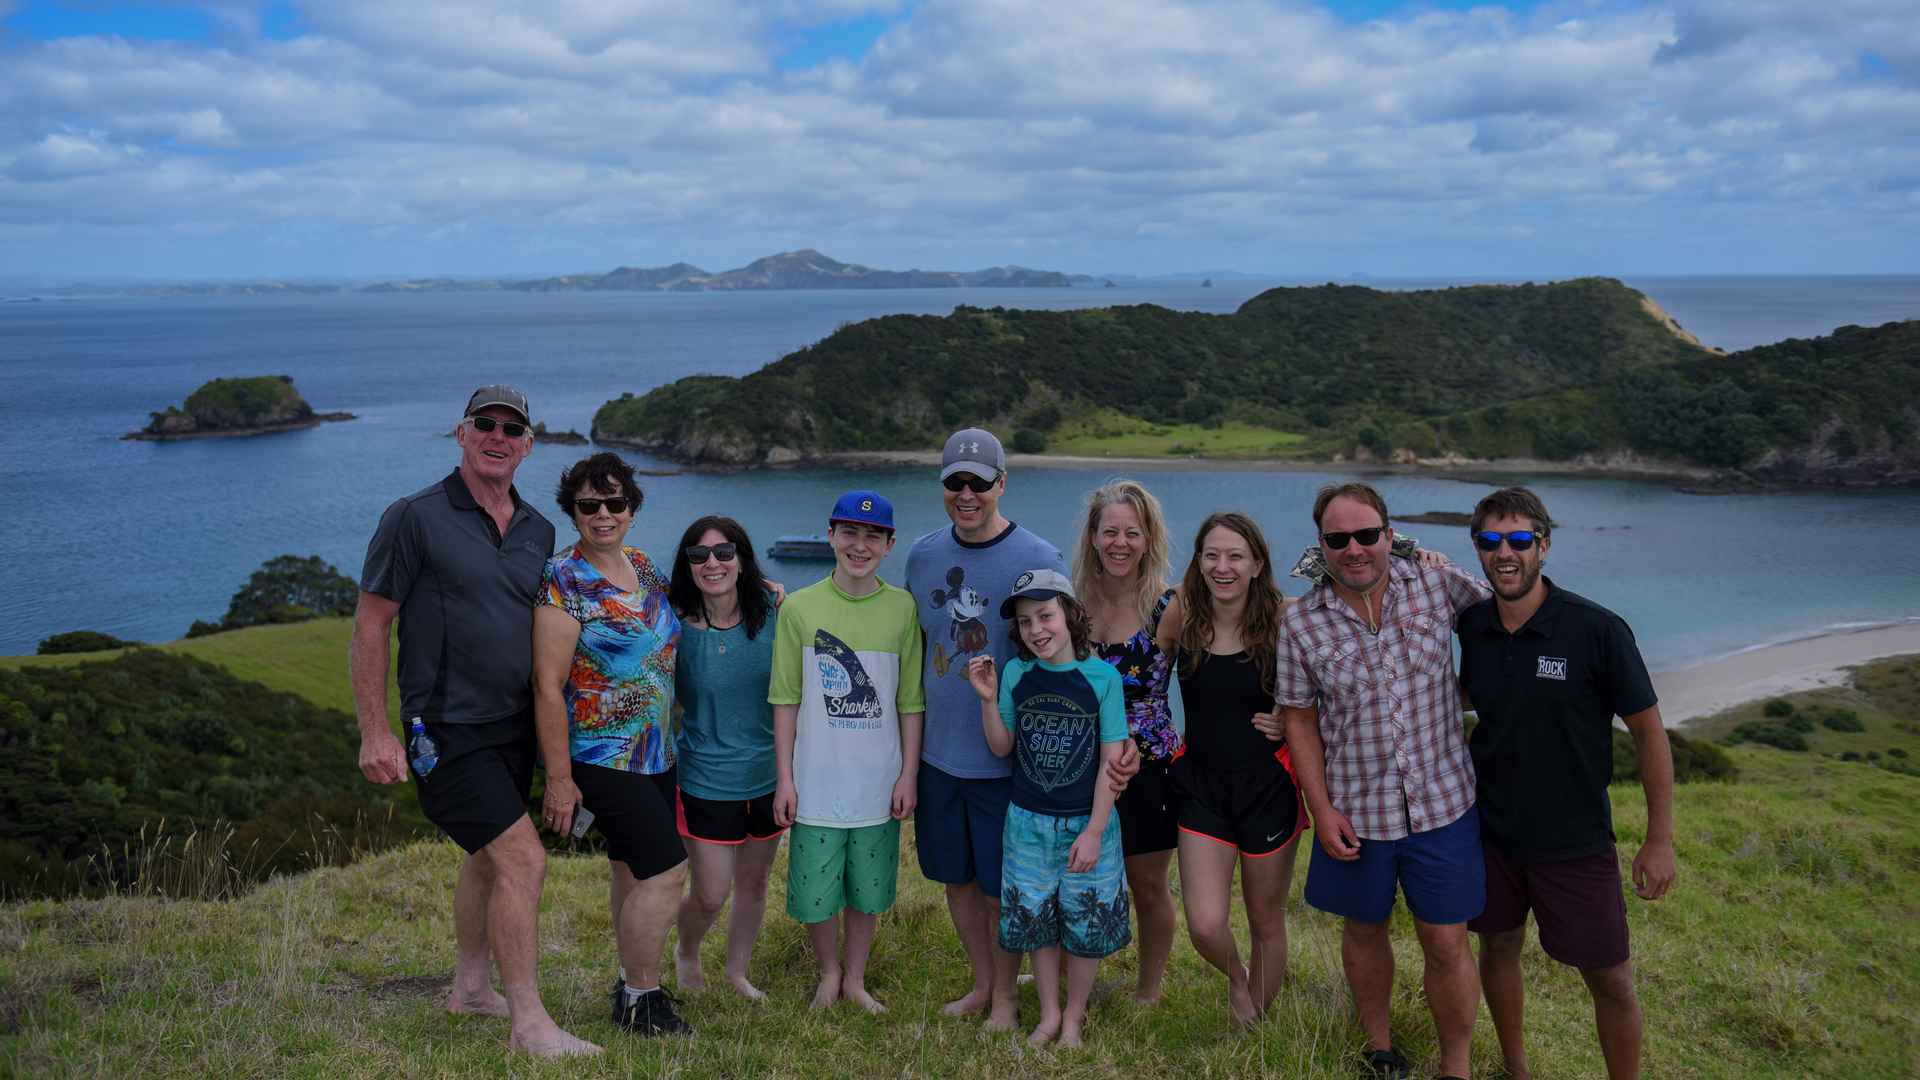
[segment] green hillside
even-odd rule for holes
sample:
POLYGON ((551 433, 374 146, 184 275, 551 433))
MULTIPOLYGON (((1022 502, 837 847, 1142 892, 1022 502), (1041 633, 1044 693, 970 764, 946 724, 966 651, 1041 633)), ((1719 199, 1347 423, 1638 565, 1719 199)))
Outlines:
POLYGON ((835 451, 934 448, 955 427, 986 420, 1023 449, 1134 453, 1142 443, 1164 453, 1330 460, 1530 457, 1553 460, 1621 453, 1698 467, 1751 469, 1766 477, 1874 482, 1920 477, 1920 322, 1840 330, 1825 339, 1786 342, 1725 357, 1702 348, 1662 317, 1643 295, 1611 279, 1591 278, 1547 285, 1477 286, 1409 293, 1337 286, 1269 290, 1228 316, 1178 312, 1150 305, 1067 311, 958 308, 949 316, 889 316, 855 323, 744 378, 697 376, 606 403, 595 416, 594 438, 693 461, 739 464, 793 460, 835 451), (1191 435, 1193 430, 1239 432, 1225 439, 1191 435))

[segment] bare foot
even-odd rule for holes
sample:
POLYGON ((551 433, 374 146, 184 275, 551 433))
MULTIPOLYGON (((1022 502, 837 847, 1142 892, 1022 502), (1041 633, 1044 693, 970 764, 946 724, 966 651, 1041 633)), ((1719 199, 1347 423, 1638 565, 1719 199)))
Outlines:
POLYGON ((827 1008, 835 1004, 840 998, 841 977, 837 974, 822 976, 812 1000, 810 1007, 817 1010, 827 1008))
POLYGON ((1004 1001, 996 1000, 983 1028, 989 1031, 1012 1031, 1016 1029, 1018 1018, 1018 1008, 1017 999, 1008 999, 1004 1001))
POLYGON ((743 973, 739 975, 728 973, 726 977, 728 982, 737 993, 751 1001, 760 1001, 765 1000, 766 994, 753 985, 743 973))
POLYGON ((843 987, 843 992, 846 999, 858 1005, 870 1014, 879 1015, 886 1012, 885 1006, 876 999, 861 985, 848 985, 843 987))
POLYGON ((445 1006, 448 1013, 459 1014, 505 1017, 510 1015, 507 1000, 490 986, 477 993, 463 993, 457 989, 450 991, 445 1006))
POLYGON ((1161 991, 1156 988, 1150 991, 1142 989, 1136 989, 1130 996, 1131 1000, 1137 1005, 1145 1007, 1157 1006, 1161 1000, 1161 991))
POLYGON ((1043 1046, 1054 1039, 1060 1033, 1061 1023, 1061 1018, 1057 1015, 1050 1018, 1044 1016, 1028 1038, 1027 1043, 1029 1047, 1037 1048, 1043 1046))
POLYGON ((977 1012, 987 1007, 991 999, 990 990, 976 988, 963 997, 947 1003, 942 1010, 942 1014, 948 1016, 962 1016, 977 1012))
POLYGON ((1063 1048, 1078 1048, 1083 1045, 1082 1036, 1082 1024, 1077 1021, 1064 1021, 1061 1028, 1058 1043, 1063 1048))
POLYGON ((601 1047, 576 1037, 560 1029, 549 1020, 545 1030, 530 1034, 515 1032, 507 1042, 509 1049, 540 1058, 557 1058, 575 1056, 599 1055, 602 1051, 601 1047))
POLYGON ((698 954, 689 957, 683 954, 676 945, 674 956, 677 985, 683 990, 704 990, 706 985, 698 954))
POLYGON ((1253 1026, 1259 1020, 1259 1012, 1252 999, 1248 985, 1243 983, 1229 983, 1229 1006, 1234 1019, 1240 1024, 1246 1026, 1253 1026))

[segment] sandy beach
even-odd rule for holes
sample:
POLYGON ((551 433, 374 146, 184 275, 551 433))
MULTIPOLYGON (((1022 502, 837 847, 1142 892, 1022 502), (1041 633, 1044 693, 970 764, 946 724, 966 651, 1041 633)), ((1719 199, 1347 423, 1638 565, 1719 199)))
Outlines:
POLYGON ((1836 631, 1793 641, 1759 647, 1687 668, 1652 674, 1660 700, 1663 720, 1672 727, 1755 699, 1846 683, 1846 669, 1881 657, 1920 653, 1920 621, 1836 631))

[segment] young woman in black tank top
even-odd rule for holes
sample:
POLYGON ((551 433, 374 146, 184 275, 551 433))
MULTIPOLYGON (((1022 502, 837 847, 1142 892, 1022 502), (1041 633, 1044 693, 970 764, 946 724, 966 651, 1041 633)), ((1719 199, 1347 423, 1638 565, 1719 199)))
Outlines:
POLYGON ((1275 585, 1268 547, 1256 523, 1240 513, 1215 513, 1201 525, 1182 585, 1158 625, 1158 642, 1175 659, 1187 721, 1184 752, 1172 767, 1171 781, 1179 807, 1178 859, 1190 938, 1197 952, 1228 977, 1229 1009, 1236 1020, 1251 1025, 1277 996, 1288 963, 1285 912, 1301 824, 1306 820, 1281 748, 1254 727, 1255 716, 1272 719, 1275 648, 1283 599, 1275 585), (1237 862, 1252 938, 1248 965, 1242 966, 1229 921, 1233 876, 1237 862))

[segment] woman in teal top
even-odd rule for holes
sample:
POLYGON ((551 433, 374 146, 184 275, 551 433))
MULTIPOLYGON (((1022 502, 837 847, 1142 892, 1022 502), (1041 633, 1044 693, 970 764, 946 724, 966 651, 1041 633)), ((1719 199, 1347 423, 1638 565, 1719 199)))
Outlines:
POLYGON ((675 556, 667 596, 683 622, 676 671, 676 698, 684 711, 677 739, 679 764, 678 824, 692 873, 692 887, 680 906, 675 964, 681 988, 704 987, 698 948, 730 894, 734 893, 724 972, 728 982, 750 1000, 765 996, 747 978, 751 952, 764 916, 768 877, 783 831, 775 822, 771 807, 776 778, 772 708, 767 701, 775 634, 774 597, 759 585, 763 578, 746 531, 731 518, 706 515, 687 527, 675 556), (740 582, 756 583, 743 591, 740 582))

